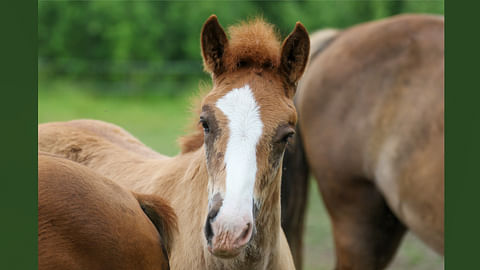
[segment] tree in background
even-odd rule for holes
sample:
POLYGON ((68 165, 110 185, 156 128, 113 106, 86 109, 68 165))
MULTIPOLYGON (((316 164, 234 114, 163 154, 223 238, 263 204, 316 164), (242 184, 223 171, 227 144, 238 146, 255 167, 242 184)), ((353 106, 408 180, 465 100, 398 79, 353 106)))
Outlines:
POLYGON ((61 77, 71 79, 93 80, 113 85, 112 89, 128 91, 146 91, 151 88, 174 93, 187 87, 182 87, 181 83, 194 82, 207 75, 202 73, 199 40, 199 34, 204 20, 212 14, 217 14, 222 25, 227 26, 248 18, 261 16, 278 27, 280 33, 283 37, 290 32, 296 21, 301 21, 311 31, 327 27, 345 28, 358 23, 407 12, 444 14, 444 0, 436 1, 322 1, 304 0, 302 1, 266 2, 238 1, 227 2, 213 1, 198 2, 182 1, 114 1, 39 1, 38 47, 40 80, 48 80, 61 77))

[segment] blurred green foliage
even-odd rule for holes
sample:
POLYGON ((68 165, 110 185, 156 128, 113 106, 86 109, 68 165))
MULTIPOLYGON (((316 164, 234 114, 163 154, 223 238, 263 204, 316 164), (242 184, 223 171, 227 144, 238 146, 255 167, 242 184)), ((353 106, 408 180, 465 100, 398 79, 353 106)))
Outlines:
POLYGON ((224 27, 259 15, 277 26, 283 38, 290 32, 296 21, 301 21, 311 32, 324 27, 345 28, 358 23, 385 17, 400 13, 412 12, 444 14, 444 0, 362 1, 317 1, 307 0, 274 2, 270 1, 124 1, 58 1, 40 0, 38 4, 39 72, 40 80, 63 77, 76 80, 83 80, 87 79, 102 82, 100 89, 104 91, 127 92, 135 93, 160 89, 164 92, 172 94, 178 93, 185 89, 191 89, 191 84, 201 78, 209 78, 202 71, 199 41, 200 32, 203 22, 212 14, 216 14, 224 27))

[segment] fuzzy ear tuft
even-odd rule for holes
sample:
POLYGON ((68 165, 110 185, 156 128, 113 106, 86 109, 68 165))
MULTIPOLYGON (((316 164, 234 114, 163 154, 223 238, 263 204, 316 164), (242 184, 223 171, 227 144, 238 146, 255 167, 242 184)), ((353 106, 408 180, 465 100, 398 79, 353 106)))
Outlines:
POLYGON ((295 28, 290 34, 284 41, 282 45, 281 53, 280 66, 280 71, 287 79, 291 84, 295 84, 302 76, 306 66, 309 56, 310 42, 308 33, 304 26, 299 22, 297 22, 295 28))
POLYGON ((202 29, 201 36, 201 43, 203 60, 204 64, 204 68, 207 72, 212 73, 215 75, 219 75, 224 70, 222 58, 225 50, 228 45, 228 40, 224 30, 219 23, 216 15, 211 15, 204 24, 202 29))

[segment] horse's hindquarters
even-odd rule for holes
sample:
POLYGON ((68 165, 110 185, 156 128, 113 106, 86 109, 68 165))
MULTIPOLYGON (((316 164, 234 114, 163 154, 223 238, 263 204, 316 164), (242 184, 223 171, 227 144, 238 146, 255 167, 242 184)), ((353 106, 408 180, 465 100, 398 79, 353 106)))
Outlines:
POLYGON ((444 110, 443 87, 443 20, 429 16, 406 15, 360 25, 341 32, 330 45, 312 60, 298 91, 297 106, 305 153, 312 172, 317 179, 322 196, 332 221, 337 254, 337 267, 346 268, 355 266, 359 269, 380 269, 386 266, 396 250, 406 226, 437 251, 443 253, 444 188, 443 161, 443 114, 444 110))

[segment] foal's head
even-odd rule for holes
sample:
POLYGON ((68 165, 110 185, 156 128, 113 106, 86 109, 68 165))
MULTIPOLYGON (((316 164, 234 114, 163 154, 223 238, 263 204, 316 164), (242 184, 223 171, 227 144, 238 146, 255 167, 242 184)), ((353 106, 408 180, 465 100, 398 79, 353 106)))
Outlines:
POLYGON ((292 33, 280 44, 272 26, 259 19, 229 28, 230 41, 215 16, 211 16, 203 26, 201 37, 202 51, 205 69, 212 74, 213 89, 203 100, 200 122, 204 130, 204 144, 209 180, 209 207, 205 227, 205 235, 210 252, 216 256, 227 257, 236 256, 249 243, 255 228, 255 212, 271 196, 280 183, 280 172, 282 156, 288 140, 293 135, 296 122, 296 113, 292 100, 298 80, 304 71, 309 53, 309 36, 302 24, 297 23, 292 33))

